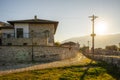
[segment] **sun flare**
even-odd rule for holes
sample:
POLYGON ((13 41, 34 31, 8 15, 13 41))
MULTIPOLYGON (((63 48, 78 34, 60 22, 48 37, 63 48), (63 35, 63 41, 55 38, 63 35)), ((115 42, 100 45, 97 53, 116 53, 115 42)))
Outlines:
POLYGON ((95 33, 101 35, 102 35, 106 34, 107 28, 107 23, 106 23, 102 21, 97 23, 96 22, 95 29, 95 33))

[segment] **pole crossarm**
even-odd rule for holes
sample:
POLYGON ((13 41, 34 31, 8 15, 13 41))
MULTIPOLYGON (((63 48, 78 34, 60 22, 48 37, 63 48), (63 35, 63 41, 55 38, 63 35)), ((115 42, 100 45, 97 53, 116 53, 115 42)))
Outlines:
POLYGON ((88 17, 92 19, 90 20, 93 21, 97 18, 99 17, 97 16, 95 16, 94 14, 91 16, 88 17))

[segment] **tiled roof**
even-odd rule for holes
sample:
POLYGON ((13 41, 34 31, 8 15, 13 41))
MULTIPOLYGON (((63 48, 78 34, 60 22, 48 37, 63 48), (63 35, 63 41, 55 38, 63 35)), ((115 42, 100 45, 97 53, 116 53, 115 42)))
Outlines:
POLYGON ((5 24, 5 22, 0 21, 0 24, 5 24))
POLYGON ((0 29, 12 29, 15 28, 11 25, 7 23, 3 22, 0 21, 0 29))
POLYGON ((5 22, 1 22, 0 20, 0 27, 1 27, 6 24, 5 22))
POLYGON ((55 30, 54 34, 56 32, 57 26, 59 22, 57 21, 48 20, 40 19, 34 18, 36 19, 31 19, 23 20, 19 20, 7 21, 9 23, 13 25, 15 23, 34 23, 47 24, 54 24, 55 30))
POLYGON ((54 21, 41 19, 29 19, 25 20, 20 20, 8 21, 8 22, 12 24, 13 23, 58 23, 58 21, 54 21))

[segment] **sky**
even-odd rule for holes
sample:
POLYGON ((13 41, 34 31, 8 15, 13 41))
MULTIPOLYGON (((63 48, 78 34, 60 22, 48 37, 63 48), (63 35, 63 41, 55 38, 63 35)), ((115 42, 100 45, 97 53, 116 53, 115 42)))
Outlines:
MULTIPOLYGON (((120 0, 0 0, 0 21, 7 22, 5 21, 14 20, 30 19, 34 18, 34 14, 35 16, 36 14, 39 19, 43 19, 50 20, 59 21, 59 23, 55 36, 55 41, 59 41, 60 42, 73 37, 77 37, 91 34, 91 27, 92 23, 89 17, 88 16, 94 15, 99 17, 95 20, 95 24, 100 23, 98 22, 103 22, 107 24, 105 33, 103 34, 113 34, 120 33, 120 0)), ((98 31, 100 29, 99 27, 98 31)))

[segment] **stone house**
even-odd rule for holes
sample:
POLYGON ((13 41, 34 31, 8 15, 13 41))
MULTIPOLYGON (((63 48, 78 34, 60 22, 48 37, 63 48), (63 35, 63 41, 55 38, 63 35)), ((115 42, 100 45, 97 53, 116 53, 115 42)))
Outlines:
POLYGON ((34 16, 34 19, 21 20, 7 21, 10 25, 0 27, 0 36, 1 34, 0 40, 0 44, 3 45, 44 45, 53 46, 54 44, 54 35, 55 33, 59 22, 58 21, 54 21, 48 20, 38 19, 37 16, 34 16))
POLYGON ((33 61, 44 62, 60 60, 73 58, 74 57, 78 55, 78 47, 76 47, 75 43, 64 44, 64 46, 54 46, 54 35, 56 32, 57 27, 59 22, 58 21, 54 21, 48 20, 38 19, 36 15, 34 18, 35 19, 19 20, 11 21, 7 21, 9 24, 4 25, 0 26, 0 45, 3 45, 1 46, 0 47, 0 65, 5 63, 28 62, 33 61), (68 47, 71 46, 73 47, 68 47))
POLYGON ((8 29, 11 29, 12 28, 10 24, 3 22, 0 21, 0 45, 2 45, 2 34, 3 30, 5 33, 7 29, 8 30, 9 33, 9 30, 8 29))

